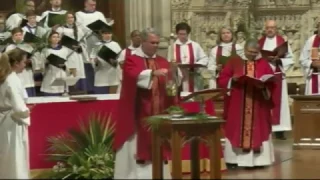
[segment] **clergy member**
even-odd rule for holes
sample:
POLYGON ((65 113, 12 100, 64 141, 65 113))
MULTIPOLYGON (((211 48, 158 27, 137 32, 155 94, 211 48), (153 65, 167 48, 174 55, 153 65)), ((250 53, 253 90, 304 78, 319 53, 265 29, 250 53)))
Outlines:
POLYGON ((300 63, 303 68, 304 72, 304 75, 306 79, 306 83, 305 92, 306 95, 316 94, 320 94, 320 87, 319 83, 320 75, 319 71, 320 67, 320 59, 319 55, 320 41, 320 23, 318 23, 318 27, 317 34, 313 35, 307 40, 306 44, 305 44, 300 56, 300 63))
MULTIPOLYGON (((142 44, 140 49, 137 49, 134 55, 130 56, 125 60, 123 68, 123 75, 122 88, 116 116, 117 121, 115 131, 114 147, 116 151, 115 170, 114 179, 152 179, 152 165, 151 160, 152 156, 151 151, 152 144, 151 139, 151 133, 145 123, 145 119, 146 117, 162 113, 167 108, 172 104, 173 100, 167 96, 165 90, 166 82, 166 75, 168 74, 169 64, 167 60, 155 54, 159 44, 159 34, 152 28, 147 28, 141 32, 142 44)), ((170 169, 165 164, 163 179, 170 179, 170 169)))
MULTIPOLYGON (((288 44, 288 53, 283 58, 275 57, 271 57, 267 59, 270 65, 278 79, 275 92, 273 96, 275 104, 274 108, 272 111, 274 125, 272 129, 275 134, 277 139, 285 140, 284 131, 291 131, 292 128, 288 94, 286 77, 285 72, 294 64, 293 55, 290 47, 288 44)), ((265 35, 259 41, 260 49, 265 50, 272 51, 286 41, 279 35, 277 35, 277 26, 275 20, 268 20, 265 24, 265 35)))
POLYGON ((125 59, 132 55, 141 45, 141 41, 140 32, 139 30, 135 30, 130 33, 131 40, 131 44, 126 48, 122 50, 117 60, 119 64, 118 69, 118 75, 120 82, 120 84, 117 90, 117 93, 120 93, 121 88, 122 74, 122 67, 125 59))
MULTIPOLYGON (((100 20, 106 23, 107 23, 106 19, 102 12, 96 11, 96 0, 85 0, 84 5, 85 6, 84 10, 80 11, 78 11, 75 15, 76 19, 76 23, 79 24, 85 33, 86 37, 86 41, 87 49, 88 54, 91 54, 92 51, 96 44, 96 43, 100 41, 98 34, 95 34, 86 26, 98 20, 100 20)), ((87 89, 89 93, 94 93, 94 88, 95 74, 94 70, 92 66, 92 62, 86 62, 85 65, 85 73, 87 81, 87 89)), ((112 23, 107 24, 112 26, 112 23)))
POLYGON ((245 75, 254 78, 259 78, 265 75, 273 75, 274 73, 267 61, 259 57, 259 43, 255 40, 248 40, 245 45, 244 50, 244 56, 242 57, 237 56, 230 59, 222 70, 217 80, 217 84, 222 88, 232 88, 230 96, 230 105, 228 109, 228 114, 225 126, 225 135, 226 137, 224 155, 229 167, 234 168, 238 166, 247 167, 265 166, 270 165, 274 162, 274 153, 271 134, 271 119, 272 99, 270 95, 273 91, 273 82, 265 83, 264 86, 256 86, 252 84, 242 83, 239 82, 239 77, 245 75))
POLYGON ((29 150, 28 137, 28 126, 30 125, 29 110, 25 103, 25 97, 24 88, 21 83, 17 74, 22 72, 25 66, 27 54, 18 49, 15 49, 7 53, 3 53, 0 58, 0 134, 0 179, 29 179, 29 155, 28 148, 29 150))
POLYGON ((56 28, 59 25, 63 25, 61 24, 58 24, 58 22, 60 23, 60 19, 62 21, 65 19, 55 18, 57 20, 52 20, 54 21, 58 21, 53 24, 50 24, 49 18, 49 14, 61 15, 65 15, 67 11, 62 9, 62 0, 50 0, 51 8, 51 9, 46 11, 42 13, 41 18, 42 19, 46 18, 44 22, 43 27, 46 29, 56 28))
MULTIPOLYGON (((177 63, 186 64, 200 64, 206 66, 208 65, 208 58, 201 46, 196 42, 192 41, 193 40, 189 39, 189 35, 191 32, 191 28, 187 23, 183 22, 178 24, 177 24, 175 28, 177 36, 177 40, 175 41, 173 45, 175 47, 169 46, 168 52, 168 56, 167 56, 169 61, 175 60, 177 63)), ((185 79, 182 86, 182 91, 187 92, 195 92, 200 89, 196 86, 197 82, 197 78, 193 78, 189 77, 191 78, 185 78, 185 79)), ((193 72, 196 70, 192 69, 189 71, 193 72)))

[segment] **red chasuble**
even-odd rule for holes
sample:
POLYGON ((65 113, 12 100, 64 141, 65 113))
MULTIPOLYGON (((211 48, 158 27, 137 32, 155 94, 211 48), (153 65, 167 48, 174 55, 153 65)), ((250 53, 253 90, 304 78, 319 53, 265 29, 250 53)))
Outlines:
POLYGON ((144 89, 137 87, 138 77, 141 72, 147 69, 151 69, 154 70, 162 68, 169 69, 169 62, 165 59, 159 56, 154 59, 145 59, 136 55, 132 55, 126 59, 123 69, 123 78, 118 110, 115 114, 115 120, 116 124, 115 129, 114 148, 116 151, 120 149, 124 143, 130 139, 137 132, 137 152, 136 157, 137 161, 150 161, 152 156, 151 152, 152 148, 151 143, 151 133, 146 125, 144 121, 145 118, 154 115, 162 113, 170 106, 173 105, 173 98, 167 97, 165 89, 165 77, 153 77, 152 82, 152 89, 144 89))
MULTIPOLYGON (((260 89, 248 85, 244 85, 233 83, 232 90, 230 96, 230 105, 228 108, 228 114, 225 125, 225 135, 231 143, 234 148, 240 148, 246 151, 254 150, 255 152, 259 151, 264 141, 268 140, 271 130, 271 115, 270 111, 273 106, 272 99, 268 100, 263 96, 263 91, 269 90, 272 95, 274 83, 266 84, 266 89, 260 89)), ((253 61, 245 61, 238 57, 234 57, 228 61, 225 67, 221 72, 217 80, 220 87, 227 88, 228 82, 232 77, 246 75, 258 78, 267 74, 274 74, 270 66, 266 60, 260 59, 253 61)))
MULTIPOLYGON (((272 110, 272 123, 273 125, 277 125, 280 124, 281 105, 282 95, 282 87, 283 73, 280 68, 281 65, 282 67, 281 61, 278 61, 276 64, 275 76, 277 80, 275 84, 273 95, 274 108, 272 110)), ((281 36, 277 35, 276 38, 277 43, 277 47, 284 43, 285 41, 281 36)), ((259 40, 259 42, 260 48, 263 49, 266 38, 266 35, 259 40)), ((276 48, 275 46, 274 50, 276 48)))
MULTIPOLYGON (((319 93, 318 90, 319 87, 318 74, 312 74, 311 79, 312 94, 317 94, 319 93)), ((314 48, 319 49, 320 45, 320 36, 318 35, 316 35, 313 42, 312 48, 314 48)), ((313 73, 319 72, 318 71, 318 69, 317 68, 313 68, 313 73)))
MULTIPOLYGON (((188 44, 189 56, 189 60, 190 58, 189 64, 195 64, 195 60, 193 48, 192 43, 190 43, 188 44)), ((182 62, 181 57, 181 49, 179 44, 176 44, 175 52, 176 56, 176 59, 177 63, 181 63, 182 62)), ((190 76, 188 79, 189 83, 188 81, 189 88, 188 92, 194 92, 194 78, 190 78, 190 76)), ((192 73, 196 70, 194 69, 190 69, 190 72, 192 73)))

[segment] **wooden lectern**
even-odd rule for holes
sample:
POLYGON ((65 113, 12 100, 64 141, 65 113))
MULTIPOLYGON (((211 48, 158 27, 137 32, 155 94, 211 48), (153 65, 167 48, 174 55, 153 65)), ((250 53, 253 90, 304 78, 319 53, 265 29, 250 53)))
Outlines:
POLYGON ((290 97, 294 100, 293 105, 294 124, 293 127, 294 142, 293 147, 295 149, 320 149, 320 95, 295 95, 290 97))
MULTIPOLYGON (((221 179, 221 163, 220 140, 220 127, 224 120, 216 117, 210 117, 201 120, 190 117, 180 118, 171 118, 168 115, 160 124, 158 128, 153 131, 152 142, 153 142, 152 147, 153 179, 163 179, 163 166, 162 151, 161 147, 163 140, 169 140, 171 145, 172 163, 172 179, 182 179, 182 168, 181 149, 183 146, 183 141, 184 137, 196 139, 203 139, 207 143, 209 147, 210 157, 210 179, 221 179)), ((200 179, 200 170, 199 143, 191 143, 191 149, 198 149, 191 151, 191 165, 192 163, 191 171, 192 179, 200 179), (196 144, 199 147, 195 147, 196 144)))

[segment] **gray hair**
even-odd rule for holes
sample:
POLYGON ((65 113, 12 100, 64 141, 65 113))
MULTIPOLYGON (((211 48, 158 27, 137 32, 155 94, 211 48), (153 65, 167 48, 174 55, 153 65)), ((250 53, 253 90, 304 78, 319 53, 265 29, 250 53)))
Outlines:
POLYGON ((229 30, 231 33, 232 37, 231 41, 233 42, 235 38, 234 36, 235 36, 233 31, 231 27, 229 26, 223 26, 219 29, 218 34, 217 45, 220 45, 222 42, 221 36, 222 34, 222 30, 225 29, 229 30))
POLYGON ((149 35, 152 34, 159 36, 160 36, 160 35, 155 28, 150 27, 143 29, 141 32, 141 37, 142 41, 146 41, 147 40, 149 35))
POLYGON ((259 43, 257 39, 255 39, 251 38, 253 39, 248 39, 245 44, 244 47, 244 49, 251 48, 258 48, 259 49, 260 48, 259 43))

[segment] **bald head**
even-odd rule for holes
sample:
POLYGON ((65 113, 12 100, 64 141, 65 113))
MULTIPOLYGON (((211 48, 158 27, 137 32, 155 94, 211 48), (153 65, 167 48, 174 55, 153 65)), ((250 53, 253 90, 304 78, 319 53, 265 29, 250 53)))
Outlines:
POLYGON ((275 21, 273 20, 267 20, 265 23, 265 32, 266 36, 271 38, 275 36, 277 32, 277 26, 275 21))
POLYGON ((255 60, 257 56, 259 53, 259 45, 258 40, 254 39, 250 39, 248 40, 247 40, 244 47, 245 57, 249 60, 255 60))

